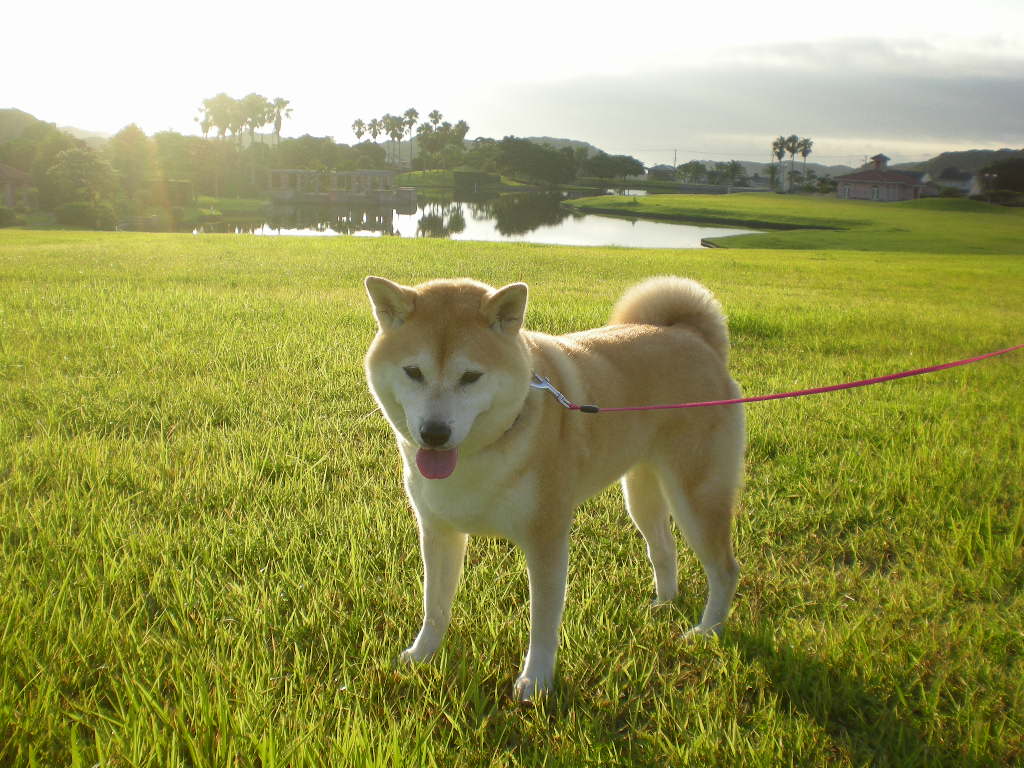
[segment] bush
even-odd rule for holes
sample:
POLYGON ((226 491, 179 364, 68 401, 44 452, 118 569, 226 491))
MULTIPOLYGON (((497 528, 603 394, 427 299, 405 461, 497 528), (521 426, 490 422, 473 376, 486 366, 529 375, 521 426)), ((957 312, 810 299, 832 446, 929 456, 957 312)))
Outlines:
POLYGON ((96 229, 111 230, 115 229, 118 221, 114 208, 108 203, 99 203, 95 205, 96 215, 96 229))
POLYGON ((91 203, 83 202, 74 202, 60 205, 54 211, 57 222, 64 226, 79 226, 94 227, 96 219, 94 207, 91 203))
POLYGON ((14 210, 1 206, 0 207, 0 227, 8 227, 19 223, 19 218, 14 210))
POLYGON ((58 206, 54 211, 57 223, 63 226, 76 227, 83 227, 95 229, 115 229, 117 218, 113 207, 108 203, 73 202, 58 206))
POLYGON ((1001 189, 996 189, 989 192, 985 192, 977 195, 972 195, 970 199, 990 203, 1002 205, 1007 205, 1016 204, 1022 196, 1013 190, 1001 189))

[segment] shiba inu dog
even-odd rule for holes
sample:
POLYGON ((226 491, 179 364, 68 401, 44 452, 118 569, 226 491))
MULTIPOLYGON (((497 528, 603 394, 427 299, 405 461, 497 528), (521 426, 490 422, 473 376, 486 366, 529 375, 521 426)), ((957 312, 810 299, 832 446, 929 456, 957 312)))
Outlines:
POLYGON ((670 601, 677 595, 677 559, 669 519, 674 519, 702 564, 710 586, 702 619, 689 633, 721 633, 740 574, 731 543, 733 505, 740 482, 745 439, 742 405, 595 416, 564 408, 550 393, 530 387, 533 374, 542 376, 576 402, 613 406, 739 398, 739 388, 727 372, 728 331, 720 306, 708 290, 690 279, 657 277, 633 287, 617 303, 608 326, 557 337, 523 330, 529 289, 520 282, 497 289, 468 279, 433 281, 411 288, 374 276, 364 281, 379 328, 364 360, 369 387, 395 434, 403 460, 405 487, 417 517, 424 568, 424 619, 418 636, 400 658, 411 663, 425 660, 437 650, 447 629, 469 535, 506 537, 525 553, 530 589, 530 643, 513 694, 527 701, 552 687, 567 571, 569 531, 577 506, 620 478, 629 514, 646 541, 658 602, 670 601))

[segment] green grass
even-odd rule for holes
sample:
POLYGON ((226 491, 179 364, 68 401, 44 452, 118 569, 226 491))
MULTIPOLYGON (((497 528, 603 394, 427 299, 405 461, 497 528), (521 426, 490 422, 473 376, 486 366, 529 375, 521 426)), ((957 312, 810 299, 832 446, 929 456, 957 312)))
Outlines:
POLYGON ((883 203, 844 200, 828 197, 787 196, 771 194, 734 194, 730 195, 657 195, 642 197, 600 197, 577 200, 567 203, 585 211, 693 222, 732 224, 754 228, 782 227, 808 227, 814 229, 772 230, 757 234, 712 238, 713 243, 729 248, 828 249, 879 251, 904 251, 958 254, 985 253, 1021 253, 1024 239, 1024 208, 1007 208, 969 200, 925 199, 901 203, 883 203))
POLYGON ((454 188, 454 177, 452 171, 440 169, 430 170, 412 171, 400 174, 395 177, 395 186, 411 186, 427 188, 454 188))
POLYGON ((0 231, 0 740, 0 765, 92 766, 611 765, 987 766, 1019 764, 1024 757, 1024 539, 1023 354, 849 393, 751 405, 746 484, 735 532, 743 573, 729 631, 722 643, 679 641, 702 607, 704 580, 691 553, 680 553, 681 598, 652 611, 650 566, 615 488, 584 505, 574 530, 557 691, 538 707, 521 707, 507 698, 527 639, 527 584, 522 557, 504 541, 473 540, 448 640, 437 660, 420 670, 396 670, 391 662, 419 628, 421 570, 414 522, 402 490, 396 448, 364 385, 360 360, 374 330, 360 278, 372 272, 405 282, 467 274, 497 284, 522 279, 531 283, 530 327, 557 333, 601 324, 624 287, 651 274, 688 274, 712 286, 730 314, 734 375, 750 395, 830 383, 953 359, 1019 343, 1024 322, 1024 262, 1019 255, 594 249, 397 239, 299 238, 0 231))
MULTIPOLYGON (((412 186, 422 189, 453 189, 455 185, 454 174, 452 170, 435 169, 433 170, 412 171, 397 175, 395 179, 396 186, 412 186)), ((500 176, 499 188, 503 189, 512 187, 516 188, 530 186, 506 176, 500 176)))
POLYGON ((212 209, 220 212, 229 217, 234 216, 259 215, 265 212, 270 203, 266 199, 235 198, 199 196, 196 201, 197 207, 205 209, 212 209))

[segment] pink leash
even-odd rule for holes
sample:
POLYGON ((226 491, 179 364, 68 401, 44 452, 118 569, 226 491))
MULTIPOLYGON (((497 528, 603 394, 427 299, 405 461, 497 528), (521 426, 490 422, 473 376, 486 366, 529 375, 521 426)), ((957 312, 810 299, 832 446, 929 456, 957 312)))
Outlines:
POLYGON ((690 408, 758 402, 812 395, 861 387, 957 367, 977 362, 1024 348, 1024 344, 1011 347, 974 357, 938 365, 891 374, 884 376, 828 386, 782 393, 743 398, 675 404, 604 408, 593 405, 577 405, 566 398, 545 379, 534 374, 533 387, 550 391, 562 405, 569 409, 587 413, 602 413, 690 408))

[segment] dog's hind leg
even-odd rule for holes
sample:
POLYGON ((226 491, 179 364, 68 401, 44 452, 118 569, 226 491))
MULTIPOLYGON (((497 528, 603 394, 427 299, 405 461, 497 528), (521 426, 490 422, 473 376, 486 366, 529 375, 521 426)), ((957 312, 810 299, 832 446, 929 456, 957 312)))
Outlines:
POLYGON ((675 541, 670 527, 668 507, 657 476, 650 466, 638 465, 629 471, 621 480, 627 509, 632 520, 646 541, 648 556, 654 572, 656 595, 656 604, 672 601, 678 593, 677 576, 677 555, 675 541))
POLYGON ((684 488, 679 472, 665 470, 659 475, 674 518, 699 560, 708 579, 708 598, 700 623, 690 630, 690 634, 722 634, 739 576, 739 566, 734 558, 731 537, 733 496, 734 490, 718 479, 713 479, 697 486, 689 492, 684 488))

